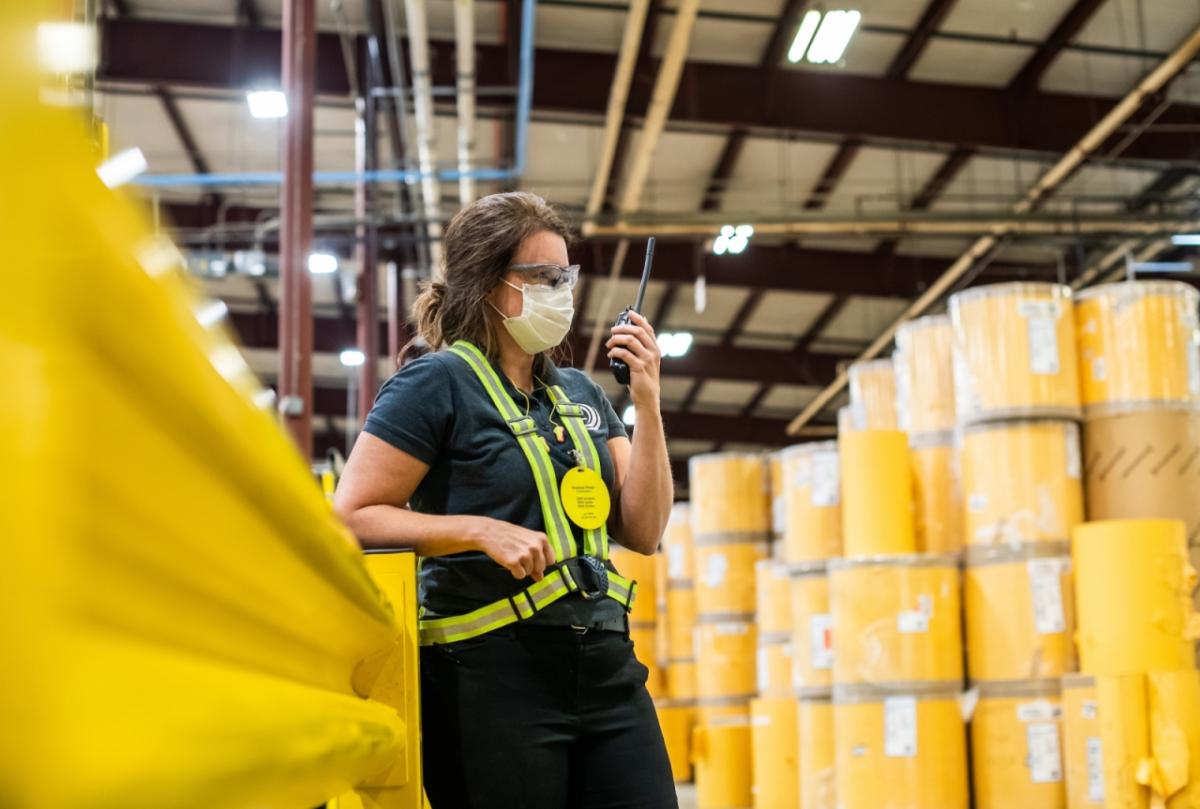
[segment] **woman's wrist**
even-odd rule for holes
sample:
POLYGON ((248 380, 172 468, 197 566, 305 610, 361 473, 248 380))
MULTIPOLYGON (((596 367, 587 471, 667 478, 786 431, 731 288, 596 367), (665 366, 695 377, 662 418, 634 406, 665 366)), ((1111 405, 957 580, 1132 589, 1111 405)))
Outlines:
POLYGON ((459 517, 463 523, 462 528, 457 534, 464 542, 463 551, 483 551, 488 533, 486 526, 488 518, 472 515, 459 517))

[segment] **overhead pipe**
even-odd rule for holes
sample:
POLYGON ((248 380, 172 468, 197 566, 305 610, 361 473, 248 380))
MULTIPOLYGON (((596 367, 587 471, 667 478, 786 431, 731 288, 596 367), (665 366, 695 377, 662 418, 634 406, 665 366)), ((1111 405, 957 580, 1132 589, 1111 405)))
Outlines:
POLYGON ((474 180, 470 173, 475 145, 476 91, 474 8, 474 0, 455 0, 454 11, 456 63, 457 111, 458 124, 457 133, 457 146, 460 205, 465 206, 474 201, 476 194, 474 180))
MULTIPOLYGON (((1027 191, 1023 199, 1014 204, 1011 212, 1020 215, 1028 213, 1069 176, 1150 97, 1157 93, 1195 58, 1200 49, 1200 28, 1197 28, 1164 60, 1098 122, 1027 191)), ((980 259, 993 249, 999 236, 1007 232, 1002 227, 993 234, 982 236, 958 259, 863 352, 859 359, 866 360, 877 357, 890 343, 899 327, 909 320, 921 315, 934 304, 980 259)), ((847 374, 844 369, 832 383, 821 391, 787 427, 788 435, 794 435, 809 422, 843 390, 848 382, 847 374)))
MULTIPOLYGON (((536 16, 536 0, 525 0, 522 5, 522 39, 520 43, 515 147, 512 165, 506 168, 492 167, 477 167, 466 173, 477 182, 507 182, 521 179, 526 170, 528 134, 532 103, 534 47, 536 16)), ((281 172, 234 172, 202 174, 190 173, 141 175, 133 180, 132 184, 148 187, 171 187, 180 186, 213 187, 267 186, 282 184, 281 172)), ((360 181, 370 183, 423 182, 427 174, 435 176, 439 182, 459 182, 463 173, 456 169, 435 170, 386 169, 366 172, 313 172, 313 185, 351 185, 360 181)))
POLYGON ((439 278, 441 258, 440 234, 442 229, 437 221, 440 213, 441 192, 436 171, 436 129, 431 91, 432 85, 426 5, 426 0, 404 0, 407 27, 413 96, 413 113, 415 129, 418 165, 420 173, 422 208, 429 222, 426 226, 429 248, 430 273, 435 279, 439 278))
MULTIPOLYGON (((699 0, 680 0, 676 10, 676 16, 666 48, 661 60, 650 102, 643 121, 637 148, 632 156, 631 168, 620 197, 618 208, 619 214, 632 213, 638 210, 646 182, 649 176, 650 163, 672 108, 689 47, 691 35, 699 8, 699 0)), ((613 310, 619 275, 624 258, 629 246, 627 240, 622 240, 617 249, 617 256, 611 268, 600 310, 602 319, 613 310)), ((596 328, 591 338, 586 356, 586 368, 593 368, 604 332, 596 328)), ((607 183, 607 172, 603 182, 607 183)), ((593 195, 597 192, 594 184, 593 195)))

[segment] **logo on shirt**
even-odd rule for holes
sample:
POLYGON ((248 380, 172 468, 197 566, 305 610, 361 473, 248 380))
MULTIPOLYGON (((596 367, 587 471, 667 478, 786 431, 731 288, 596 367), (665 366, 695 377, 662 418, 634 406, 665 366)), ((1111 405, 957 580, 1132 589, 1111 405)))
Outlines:
POLYGON ((600 431, 602 426, 601 416, 597 409, 589 405, 580 403, 578 406, 582 411, 585 428, 590 432, 600 431))

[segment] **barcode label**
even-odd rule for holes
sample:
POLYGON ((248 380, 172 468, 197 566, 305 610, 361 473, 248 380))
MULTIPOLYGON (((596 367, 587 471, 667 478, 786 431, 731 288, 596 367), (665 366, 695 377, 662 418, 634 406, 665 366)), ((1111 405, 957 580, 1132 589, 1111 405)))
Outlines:
POLYGON ((836 506, 840 503, 839 488, 839 458, 837 452, 819 452, 813 454, 813 481, 811 495, 811 499, 813 507, 831 507, 836 506))
POLYGON ((899 757, 909 758, 917 756, 917 707, 916 698, 911 696, 886 697, 884 702, 885 716, 885 755, 889 757, 899 757))
POLYGON ((830 613, 811 615, 809 623, 809 650, 810 664, 814 670, 826 670, 831 669, 833 664, 832 635, 832 617, 830 613))
POLYGON ((924 633, 929 631, 929 618, 927 614, 918 610, 906 610, 899 613, 897 617, 897 628, 900 633, 924 633))
POLYGON ((1036 631, 1040 634, 1053 634, 1065 631, 1065 618, 1061 582, 1061 563, 1058 558, 1028 560, 1027 569, 1031 587, 1032 606, 1036 631))
POLYGON ((1062 781, 1062 766, 1058 725, 1054 723, 1032 723, 1027 726, 1027 755, 1033 783, 1055 783, 1062 781))
POLYGON ((1102 745, 1100 737, 1088 737, 1086 741, 1087 773, 1087 796, 1090 803, 1103 804, 1105 800, 1105 793, 1102 745))
POLYGON ((1060 372, 1060 364, 1057 325, 1060 309, 1056 301, 1024 301, 1019 304, 1018 310, 1026 319, 1030 369, 1033 374, 1053 375, 1060 372))
POLYGON ((1090 720, 1095 720, 1098 716, 1098 711, 1097 702, 1093 700, 1086 700, 1082 703, 1081 710, 1081 715, 1083 719, 1090 720))

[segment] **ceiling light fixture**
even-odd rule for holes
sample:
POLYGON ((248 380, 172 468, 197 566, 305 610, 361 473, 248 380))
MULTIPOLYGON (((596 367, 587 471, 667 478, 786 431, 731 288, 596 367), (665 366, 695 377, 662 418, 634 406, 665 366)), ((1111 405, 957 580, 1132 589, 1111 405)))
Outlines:
POLYGON ((625 425, 630 426, 634 426, 636 418, 635 406, 630 405, 625 408, 622 418, 625 425))
POLYGON ((1178 246, 1200 246, 1200 233, 1189 233, 1187 234, 1176 234, 1171 237, 1172 244, 1178 246))
POLYGON ((670 358, 677 358, 685 356, 693 343, 693 335, 689 332, 663 332, 657 336, 657 342, 662 356, 670 358))
POLYGON ((789 62, 796 64, 806 57, 808 62, 815 64, 835 64, 841 60, 849 43, 861 20, 861 12, 854 10, 838 10, 822 13, 816 10, 810 10, 804 15, 787 55, 789 62))
POLYGON ((752 225, 745 224, 737 226, 727 225, 722 227, 719 234, 713 241, 712 251, 715 255, 734 254, 740 254, 745 250, 754 231, 752 225))
POLYGON ((246 92, 246 99, 252 116, 261 119, 274 119, 286 117, 288 113, 288 103, 285 94, 278 90, 255 90, 246 92))
POLYGON ((361 350, 355 349, 345 349, 340 352, 339 357, 341 364, 346 367, 358 367, 363 365, 365 361, 365 355, 361 350))
POLYGON ((1128 268, 1134 273, 1189 273, 1195 270, 1195 265, 1188 261, 1142 261, 1132 263, 1128 268))
POLYGON ((328 253, 311 253, 308 258, 308 268, 311 274, 329 274, 338 271, 338 259, 335 255, 328 253))

